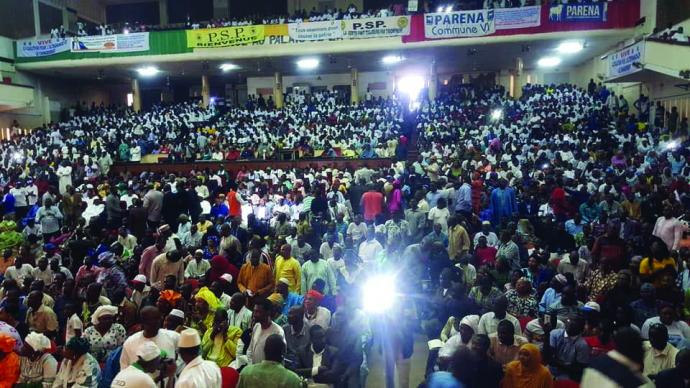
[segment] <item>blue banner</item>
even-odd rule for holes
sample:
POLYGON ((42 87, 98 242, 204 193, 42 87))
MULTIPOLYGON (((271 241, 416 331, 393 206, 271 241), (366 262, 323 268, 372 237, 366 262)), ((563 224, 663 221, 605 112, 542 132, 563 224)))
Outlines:
POLYGON ((606 1, 601 3, 591 3, 563 4, 549 7, 549 21, 554 22, 605 22, 607 19, 607 5, 606 1))
POLYGON ((16 44, 17 52, 17 57, 39 57, 48 56, 67 51, 70 49, 70 40, 66 38, 58 38, 52 39, 33 40, 35 39, 18 40, 16 44))

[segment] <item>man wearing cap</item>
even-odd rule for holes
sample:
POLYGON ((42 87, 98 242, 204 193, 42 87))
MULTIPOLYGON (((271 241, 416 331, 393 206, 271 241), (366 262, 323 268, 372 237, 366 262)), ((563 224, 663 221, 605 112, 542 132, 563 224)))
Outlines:
POLYGON ((151 375, 156 375, 161 369, 161 359, 166 354, 160 350, 156 344, 152 342, 147 342, 136 351, 137 361, 128 367, 120 371, 114 378, 111 387, 116 388, 128 387, 133 388, 157 388, 156 382, 151 375))
POLYGON ((193 259, 188 262, 184 275, 185 279, 197 279, 203 276, 210 268, 210 263, 206 260, 203 259, 203 250, 197 249, 194 254, 193 259))
POLYGON ((186 364, 175 383, 175 388, 191 388, 214 387, 221 387, 221 377, 220 370, 215 362, 203 360, 200 354, 201 343, 201 339, 197 331, 193 329, 187 329, 180 332, 179 347, 179 355, 186 364))
POLYGON ((325 296, 317 291, 313 289, 307 292, 304 299, 305 321, 306 325, 309 326, 318 325, 325 329, 330 328, 331 316, 331 312, 327 309, 319 305, 325 296))
POLYGON ((490 247, 498 248, 500 242, 496 234, 491 231, 491 222, 487 220, 482 222, 482 227, 481 231, 477 232, 474 237, 473 241, 475 246, 478 246, 478 241, 481 236, 485 237, 487 241, 487 246, 492 246, 490 247))
POLYGON ((147 280, 146 276, 138 273, 131 282, 132 288, 130 299, 137 307, 137 308, 141 308, 142 300, 148 295, 150 291, 150 287, 146 284, 147 280))
POLYGON ((250 250, 250 260, 242 265, 238 277, 237 285, 240 292, 250 297, 258 296, 259 297, 266 297, 270 295, 274 288, 274 278, 271 272, 269 265, 261 262, 261 252, 258 250, 250 250))

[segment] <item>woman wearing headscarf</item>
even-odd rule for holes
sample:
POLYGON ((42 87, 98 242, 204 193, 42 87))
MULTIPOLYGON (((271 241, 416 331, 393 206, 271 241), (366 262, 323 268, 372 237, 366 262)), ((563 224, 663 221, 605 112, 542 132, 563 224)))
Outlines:
POLYGON ((20 357, 14 352, 15 340, 9 335, 4 333, 0 333, 0 388, 12 388, 17 382, 20 375, 20 357))
POLYGON ((20 375, 17 388, 51 388, 56 376, 58 364, 56 360, 48 351, 51 347, 50 340, 44 335, 36 332, 32 332, 25 337, 25 343, 20 360, 20 375))
POLYGON ((163 316, 167 316, 172 310, 177 308, 184 310, 183 305, 183 297, 181 293, 170 289, 167 289, 160 292, 158 299, 156 304, 160 311, 163 316))
POLYGON ((464 347, 469 348, 472 337, 479 332, 478 330, 480 315, 467 315, 460 320, 458 330, 455 334, 451 335, 439 351, 439 358, 441 363, 447 363, 447 362, 457 350, 464 347))
POLYGON ((123 344, 127 336, 125 328, 119 323, 114 323, 118 312, 118 307, 114 306, 99 306, 91 317, 91 321, 93 325, 88 327, 84 332, 84 336, 89 342, 92 355, 100 362, 104 362, 109 352, 123 344))
POLYGON ((83 337, 73 337, 65 346, 63 353, 64 358, 57 374, 55 381, 52 386, 54 388, 68 388, 76 386, 83 388, 97 388, 101 373, 98 361, 89 353, 90 347, 89 341, 83 337))
POLYGON ((541 354, 537 345, 527 343, 520 348, 518 355, 518 360, 512 361, 506 365, 504 378, 502 382, 502 388, 549 388, 553 387, 553 378, 548 369, 541 362, 541 354))
POLYGON ((97 282, 102 284, 107 296, 112 299, 114 294, 118 290, 125 290, 127 287, 127 280, 125 275, 121 268, 117 264, 117 256, 112 252, 103 252, 98 256, 99 264, 103 269, 99 274, 97 278, 97 282))
POLYGON ((204 359, 215 362, 221 368, 229 366, 232 361, 236 358, 237 343, 244 332, 238 327, 229 326, 228 321, 228 315, 226 310, 220 308, 215 311, 214 317, 213 326, 208 328, 203 336, 201 346, 201 354, 204 359))
POLYGON ((194 317, 193 320, 192 327, 196 329, 201 333, 205 333, 207 329, 212 327, 214 322, 214 316, 215 312, 220 306, 220 302, 213 292, 207 287, 202 287, 194 297, 195 305, 194 317))
POLYGON ((222 275, 227 273, 233 276, 233 279, 237 279, 239 274, 239 270, 233 265, 223 256, 218 255, 211 257, 210 264, 211 268, 206 275, 208 283, 209 284, 220 279, 222 275))

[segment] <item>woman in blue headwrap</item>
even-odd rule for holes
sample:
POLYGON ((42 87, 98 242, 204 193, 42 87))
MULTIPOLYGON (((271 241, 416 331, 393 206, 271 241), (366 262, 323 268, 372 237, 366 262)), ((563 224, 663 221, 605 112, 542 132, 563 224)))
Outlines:
POLYGON ((117 258, 114 252, 102 252, 98 257, 100 266, 102 270, 97 278, 97 282, 102 284, 107 296, 112 299, 114 294, 118 290, 124 290, 127 286, 126 276, 120 267, 116 265, 117 258))

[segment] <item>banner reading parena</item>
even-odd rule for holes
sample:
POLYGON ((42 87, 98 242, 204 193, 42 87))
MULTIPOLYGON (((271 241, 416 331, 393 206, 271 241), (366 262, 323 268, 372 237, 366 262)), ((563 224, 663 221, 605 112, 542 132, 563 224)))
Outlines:
POLYGON ((205 29, 187 30, 186 32, 188 48, 208 48, 225 47, 250 44, 264 41, 265 30, 263 25, 250 25, 252 26, 229 27, 205 29))

